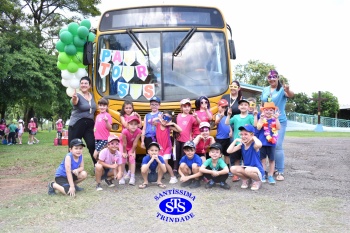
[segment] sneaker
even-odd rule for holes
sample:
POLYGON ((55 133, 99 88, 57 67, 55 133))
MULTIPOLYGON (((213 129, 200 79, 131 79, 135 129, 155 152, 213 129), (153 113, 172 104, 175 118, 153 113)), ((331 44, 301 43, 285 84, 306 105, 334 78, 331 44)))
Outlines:
POLYGON ((274 185, 276 182, 274 178, 272 177, 274 176, 268 176, 268 183, 274 185))
POLYGON ((104 189, 102 188, 100 183, 99 182, 96 186, 96 191, 101 191, 104 189))
POLYGON ((242 180, 241 188, 243 189, 247 189, 249 186, 249 180, 248 179, 246 180, 242 180))
POLYGON ((49 182, 48 185, 48 194, 51 195, 56 195, 54 188, 52 186, 53 182, 49 182))
POLYGON ((236 182, 240 180, 240 179, 237 175, 233 175, 232 180, 232 182, 236 182))
POLYGON ((177 177, 179 176, 179 174, 177 170, 173 170, 174 176, 177 177))
POLYGON ((264 174, 262 177, 262 182, 265 183, 266 183, 266 176, 264 174))
POLYGON ((127 173, 126 174, 124 177, 124 179, 130 179, 130 171, 127 173))
POLYGON ((190 185, 191 185, 191 184, 193 180, 194 179, 190 179, 184 182, 182 182, 180 186, 182 187, 186 187, 190 185))
POLYGON ((197 179, 193 180, 193 182, 188 186, 191 188, 197 188, 201 186, 200 181, 201 180, 195 180, 197 179))
POLYGON ((230 187, 226 182, 220 182, 220 187, 227 190, 231 188, 230 187))
POLYGON ((114 187, 115 186, 112 180, 105 179, 105 181, 109 188, 110 187, 114 187))
POLYGON ((126 183, 124 178, 121 178, 119 181, 120 186, 121 185, 124 185, 126 183))
POLYGON ((251 190, 255 191, 259 190, 260 187, 262 182, 260 181, 254 181, 251 187, 251 190))
POLYGON ((205 186, 206 189, 209 189, 215 186, 216 185, 214 181, 212 180, 210 180, 205 186))
POLYGON ((169 183, 170 184, 176 184, 178 182, 178 178, 177 180, 176 176, 172 177, 171 176, 169 183))
POLYGON ((40 141, 41 140, 37 140, 36 143, 38 144, 40 141))
POLYGON ((82 191, 85 189, 80 187, 76 185, 75 184, 75 189, 77 192, 82 191))
POLYGON ((203 180, 202 178, 203 182, 208 183, 210 181, 205 177, 203 175, 203 180))
POLYGON ((129 181, 129 185, 135 185, 135 177, 131 177, 129 181))
POLYGON ((234 174, 230 172, 228 173, 229 177, 232 177, 233 175, 234 174))
POLYGON ((10 146, 8 145, 12 145, 12 143, 8 143, 7 145, 10 146))

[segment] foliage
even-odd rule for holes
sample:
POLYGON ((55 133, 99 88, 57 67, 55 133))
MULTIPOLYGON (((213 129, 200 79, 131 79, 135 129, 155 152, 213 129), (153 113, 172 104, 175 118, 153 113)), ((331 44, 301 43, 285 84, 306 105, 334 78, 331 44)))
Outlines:
POLYGON ((295 107, 294 111, 299 113, 310 114, 310 104, 311 100, 310 99, 307 95, 308 94, 302 93, 295 93, 294 97, 290 99, 288 99, 288 103, 293 104, 295 107))
MULTIPOLYGON (((321 115, 327 117, 335 117, 339 110, 339 105, 338 98, 331 93, 327 91, 325 92, 321 92, 321 98, 327 99, 322 101, 321 100, 320 107, 321 115)), ((317 114, 318 112, 318 102, 317 100, 319 96, 318 97, 318 92, 314 92, 313 94, 312 92, 312 98, 315 99, 311 101, 310 106, 310 110, 311 114, 317 114)))

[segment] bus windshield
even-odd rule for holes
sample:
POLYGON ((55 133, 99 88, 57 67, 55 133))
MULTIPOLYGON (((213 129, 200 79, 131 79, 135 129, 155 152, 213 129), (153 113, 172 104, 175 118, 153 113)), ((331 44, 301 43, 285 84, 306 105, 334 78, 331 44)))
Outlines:
POLYGON ((98 39, 97 62, 97 76, 96 83, 97 91, 103 96, 107 96, 111 99, 127 100, 143 102, 147 102, 150 96, 156 95, 165 101, 177 101, 184 98, 196 99, 199 96, 204 95, 210 97, 219 95, 223 93, 227 90, 229 81, 229 69, 227 61, 228 59, 225 34, 221 32, 196 30, 188 41, 187 40, 180 52, 175 57, 173 53, 189 32, 188 29, 181 31, 170 31, 142 32, 133 31, 132 35, 138 39, 133 39, 130 33, 113 33, 101 35, 98 39))

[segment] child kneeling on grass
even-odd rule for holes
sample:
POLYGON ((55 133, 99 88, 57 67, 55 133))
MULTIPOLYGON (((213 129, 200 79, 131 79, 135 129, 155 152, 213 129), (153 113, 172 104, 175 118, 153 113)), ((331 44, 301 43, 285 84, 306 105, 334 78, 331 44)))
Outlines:
POLYGON ((141 174, 144 181, 143 182, 139 187, 140 189, 144 189, 148 187, 149 186, 149 182, 157 182, 157 186, 161 188, 166 188, 166 185, 161 182, 163 175, 166 171, 166 166, 164 160, 161 156, 159 156, 160 147, 158 143, 156 142, 152 142, 148 144, 147 151, 148 154, 143 158, 141 168, 141 174))
POLYGON ((122 162, 122 155, 118 150, 120 141, 118 136, 110 135, 107 141, 107 148, 104 148, 99 154, 98 161, 95 165, 95 177, 97 185, 96 186, 96 191, 102 191, 103 189, 101 186, 101 179, 104 179, 108 187, 114 187, 115 185, 112 180, 114 176, 114 179, 120 180, 122 177, 122 170, 121 166, 122 162))
POLYGON ((55 182, 50 182, 48 185, 48 195, 55 195, 55 189, 66 195, 75 196, 75 191, 80 191, 84 190, 76 185, 86 179, 88 173, 84 169, 84 162, 83 158, 82 151, 85 146, 81 139, 75 138, 70 142, 69 151, 70 151, 65 157, 61 163, 56 171, 55 178, 55 182))
POLYGON ((241 138, 236 138, 231 144, 227 150, 228 153, 232 153, 241 149, 244 165, 235 165, 230 168, 231 172, 235 174, 242 179, 242 183, 241 188, 245 189, 249 187, 249 180, 252 179, 252 183, 251 190, 256 191, 261 187, 262 181, 262 174, 264 174, 264 170, 260 158, 259 149, 261 148, 262 144, 260 140, 254 135, 255 129, 252 125, 247 124, 238 128, 241 133, 241 138))
POLYGON ((230 186, 225 182, 228 177, 229 170, 227 165, 223 159, 221 158, 222 154, 222 148, 221 144, 217 143, 213 143, 209 148, 209 154, 210 158, 205 161, 200 168, 200 172, 204 173, 203 174, 209 181, 205 186, 206 189, 214 187, 217 183, 219 183, 221 188, 226 189, 230 189, 230 186))

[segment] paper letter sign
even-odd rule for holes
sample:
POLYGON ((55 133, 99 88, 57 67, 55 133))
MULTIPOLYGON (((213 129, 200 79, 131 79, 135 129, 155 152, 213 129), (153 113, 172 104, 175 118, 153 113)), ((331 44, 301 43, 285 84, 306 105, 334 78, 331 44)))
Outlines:
POLYGON ((148 70, 146 66, 144 65, 138 65, 140 66, 135 66, 136 73, 137 77, 139 77, 142 81, 146 81, 144 80, 147 78, 148 74, 148 70))
POLYGON ((119 66, 115 65, 114 67, 113 65, 112 72, 112 77, 113 81, 115 81, 119 78, 120 78, 122 71, 122 66, 119 66))
POLYGON ((101 62, 100 64, 99 71, 98 71, 101 77, 105 77, 109 72, 111 67, 111 65, 112 64, 108 63, 101 62))
POLYGON ((112 56, 112 61, 114 65, 118 65, 122 63, 123 61, 123 51, 117 50, 115 50, 112 56))
POLYGON ((147 99, 149 100, 154 96, 155 92, 155 88, 154 84, 145 84, 147 85, 143 85, 143 96, 147 99))
POLYGON ((129 90, 129 85, 130 84, 126 83, 119 82, 118 85, 118 95, 122 98, 123 98, 128 94, 129 90))
POLYGON ((111 57, 111 50, 106 49, 102 49, 101 51, 100 58, 101 62, 109 62, 111 57))
POLYGON ((134 74, 134 67, 132 66, 123 66, 123 70, 122 75, 124 79, 128 82, 133 78, 134 74))
POLYGON ((130 95, 134 100, 138 99, 141 95, 142 91, 142 84, 130 84, 130 95))

